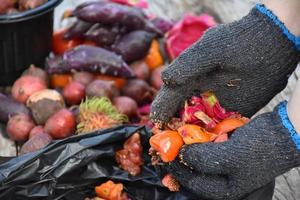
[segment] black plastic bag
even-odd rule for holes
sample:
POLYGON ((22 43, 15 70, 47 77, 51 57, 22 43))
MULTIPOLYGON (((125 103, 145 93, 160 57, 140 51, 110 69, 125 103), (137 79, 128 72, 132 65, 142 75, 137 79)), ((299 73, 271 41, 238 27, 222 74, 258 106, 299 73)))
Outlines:
POLYGON ((150 158, 147 154, 149 147, 148 141, 151 133, 145 129, 147 128, 127 125, 95 132, 90 134, 76 136, 61 140, 54 141, 46 147, 36 152, 23 155, 12 159, 7 162, 0 165, 0 199, 6 200, 31 199, 63 199, 82 200, 86 197, 90 197, 95 196, 94 191, 94 186, 98 185, 110 179, 116 182, 121 182, 125 185, 125 190, 131 199, 156 200, 162 199, 171 200, 179 200, 192 199, 180 193, 169 192, 167 188, 163 187, 160 182, 161 179, 155 169, 150 163, 150 158), (138 131, 141 135, 145 163, 141 174, 135 177, 120 169, 117 165, 114 158, 114 152, 118 149, 122 148, 124 142, 129 136, 138 131))
MULTIPOLYGON (((7 161, 8 158, 0 158, 0 163, 5 162, 0 165, 0 199, 7 200, 41 199, 52 200, 64 199, 67 200, 82 200, 86 197, 91 197, 95 196, 94 187, 110 179, 116 182, 120 182, 124 184, 125 190, 131 199, 136 200, 191 200, 200 198, 194 198, 182 188, 180 193, 171 192, 160 184, 160 171, 154 168, 150 163, 150 158, 147 154, 149 147, 148 141, 150 136, 150 132, 146 128, 127 125, 95 132, 90 134, 75 136, 62 140, 58 140, 53 142, 45 148, 33 153, 26 154, 7 161), (122 147, 125 140, 137 131, 141 134, 145 163, 141 174, 135 177, 120 169, 115 162, 114 157, 114 152, 122 147)), ((271 183, 266 186, 259 189, 248 196, 247 200, 271 199, 275 183, 271 183)))

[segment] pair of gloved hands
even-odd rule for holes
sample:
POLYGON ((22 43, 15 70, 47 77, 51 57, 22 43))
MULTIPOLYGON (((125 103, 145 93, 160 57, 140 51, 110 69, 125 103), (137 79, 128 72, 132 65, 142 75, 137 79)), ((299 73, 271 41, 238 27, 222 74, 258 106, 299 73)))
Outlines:
MULTIPOLYGON (((157 125, 162 126, 174 116, 186 99, 195 94, 208 90, 214 91, 223 106, 228 110, 238 111, 245 116, 250 117, 266 104, 286 86, 288 77, 295 69, 300 59, 300 54, 289 32, 284 32, 285 28, 275 16, 263 6, 259 5, 250 11, 250 13, 239 21, 225 25, 220 25, 207 31, 201 39, 181 55, 163 71, 162 76, 164 84, 153 102, 151 112, 151 119, 157 125)), ((297 134, 290 122, 286 112, 286 103, 282 103, 273 112, 261 115, 255 118, 248 124, 236 130, 228 142, 220 143, 195 144, 182 147, 180 154, 181 160, 177 159, 165 167, 169 172, 174 175, 181 185, 201 198, 218 200, 231 199, 240 199, 248 193, 272 181, 277 176, 300 164, 300 143, 296 146, 297 135, 293 138, 290 134, 297 134)))

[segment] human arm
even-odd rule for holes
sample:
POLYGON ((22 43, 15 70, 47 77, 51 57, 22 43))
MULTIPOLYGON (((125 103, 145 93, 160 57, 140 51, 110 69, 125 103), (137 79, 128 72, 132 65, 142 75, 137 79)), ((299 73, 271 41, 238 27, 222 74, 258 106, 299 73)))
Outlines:
POLYGON ((297 36, 300 36, 300 1, 298 0, 285 0, 287 1, 279 0, 266 0, 262 2, 265 4, 264 5, 270 10, 278 17, 280 21, 284 23, 288 30, 292 33, 297 36))
POLYGON ((294 126, 297 132, 300 133, 300 108, 299 104, 300 98, 300 81, 297 81, 297 83, 291 98, 290 99, 288 105, 288 115, 290 120, 294 126))

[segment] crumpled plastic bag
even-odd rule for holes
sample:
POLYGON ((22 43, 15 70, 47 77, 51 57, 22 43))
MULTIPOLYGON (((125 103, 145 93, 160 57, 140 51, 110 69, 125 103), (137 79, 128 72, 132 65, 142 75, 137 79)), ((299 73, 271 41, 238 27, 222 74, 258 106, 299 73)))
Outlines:
MULTIPOLYGON (((91 197, 95 196, 94 187, 110 179, 116 182, 120 182, 124 184, 126 193, 133 200, 191 200, 195 199, 200 200, 199 198, 194 198, 182 188, 180 192, 175 193, 162 186, 160 174, 164 175, 160 168, 154 168, 150 162, 150 158, 147 154, 149 147, 149 138, 151 134, 145 127, 129 125, 124 125, 118 127, 83 135, 75 136, 62 140, 57 140, 53 142, 46 147, 36 152, 25 154, 21 156, 13 158, 0 157, 0 189, 0 200, 20 200, 31 199, 56 200, 60 199, 69 200, 82 200, 86 197, 91 197), (135 177, 120 169, 114 159, 114 153, 117 149, 121 149, 125 140, 137 131, 141 134, 145 163, 141 174, 135 177)), ((245 200, 272 199, 274 183, 270 183, 249 195, 245 200)))
POLYGON ((62 199, 71 200, 82 200, 86 197, 91 197, 95 196, 94 187, 110 179, 116 182, 120 182, 124 184, 125 190, 130 198, 134 200, 181 200, 192 199, 184 194, 171 192, 160 184, 159 172, 150 164, 150 158, 147 154, 149 147, 148 141, 151 133, 144 127, 126 125, 117 127, 84 135, 75 136, 62 140, 56 140, 41 150, 14 158, 0 165, 0 199, 7 200, 41 199, 52 200, 62 199), (137 131, 141 134, 145 163, 141 174, 135 177, 120 169, 114 159, 114 153, 117 149, 121 149, 125 140, 137 131))

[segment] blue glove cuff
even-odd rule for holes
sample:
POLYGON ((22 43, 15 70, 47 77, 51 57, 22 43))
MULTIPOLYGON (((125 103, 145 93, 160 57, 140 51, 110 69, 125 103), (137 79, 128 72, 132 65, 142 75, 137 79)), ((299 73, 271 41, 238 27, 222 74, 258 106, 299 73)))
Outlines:
POLYGON ((287 28, 278 18, 271 10, 267 9, 264 5, 260 4, 257 4, 256 7, 256 9, 262 13, 270 18, 282 31, 285 36, 294 44, 296 49, 299 51, 300 51, 300 37, 298 37, 292 34, 287 28))
POLYGON ((278 113, 281 119, 283 125, 289 132, 298 150, 300 150, 300 136, 297 132, 289 119, 287 112, 287 101, 285 101, 281 103, 280 104, 278 109, 278 113))

